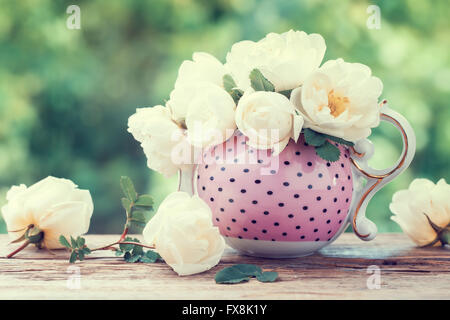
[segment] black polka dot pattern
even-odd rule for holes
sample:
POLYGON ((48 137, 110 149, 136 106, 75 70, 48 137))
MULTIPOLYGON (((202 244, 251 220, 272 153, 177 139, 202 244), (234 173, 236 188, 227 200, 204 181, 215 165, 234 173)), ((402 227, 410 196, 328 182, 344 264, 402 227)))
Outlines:
POLYGON ((314 147, 305 145, 302 136, 296 144, 292 140, 279 156, 278 166, 271 167, 271 151, 254 149, 245 143, 247 137, 237 134, 224 145, 215 147, 205 153, 203 157, 208 164, 199 166, 196 177, 197 191, 211 209, 213 214, 213 222, 225 237, 263 241, 330 241, 343 226, 347 216, 352 197, 353 184, 350 161, 348 150, 341 146, 341 158, 335 162, 327 162, 317 157, 314 147))

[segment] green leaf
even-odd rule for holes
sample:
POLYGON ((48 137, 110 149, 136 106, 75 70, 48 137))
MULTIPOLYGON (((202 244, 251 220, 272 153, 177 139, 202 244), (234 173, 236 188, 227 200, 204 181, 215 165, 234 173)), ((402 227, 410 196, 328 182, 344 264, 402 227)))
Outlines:
POLYGON ((71 236, 70 235, 71 244, 72 248, 77 248, 77 243, 76 239, 75 239, 71 236))
POLYGON ((291 90, 285 90, 277 92, 285 96, 289 99, 290 99, 291 94, 293 90, 294 89, 289 89, 291 90))
POLYGON ((439 238, 441 242, 443 245, 448 244, 450 244, 450 228, 448 227, 447 227, 440 233, 439 238))
POLYGON ((78 257, 81 262, 82 260, 83 262, 84 258, 85 255, 83 250, 79 250, 78 253, 78 257))
POLYGON ((125 253, 124 252, 120 250, 116 250, 118 251, 115 251, 115 256, 121 256, 125 253))
POLYGON ((90 248, 86 247, 85 247, 82 249, 85 254, 90 254, 91 252, 90 248))
POLYGON ((32 227, 25 232, 25 238, 29 241, 27 242, 35 244, 39 246, 40 245, 43 238, 44 238, 44 234, 42 230, 37 227, 32 227))
POLYGON ((125 195, 131 202, 135 202, 136 201, 138 196, 135 190, 134 184, 133 183, 130 178, 126 176, 122 176, 120 182, 122 190, 125 195))
POLYGON ((263 272, 263 273, 256 276, 256 279, 261 282, 274 282, 278 277, 278 273, 276 272, 263 272))
POLYGON ((250 80, 252 88, 256 91, 269 91, 274 92, 275 88, 273 84, 266 78, 264 76, 261 72, 261 71, 257 69, 253 69, 250 73, 250 80))
POLYGON ((63 246, 67 248, 71 248, 71 246, 66 238, 62 235, 61 236, 60 234, 59 241, 63 246))
POLYGON ((309 145, 316 146, 316 147, 321 146, 327 141, 325 136, 322 134, 312 130, 308 128, 306 128, 303 133, 304 133, 305 142, 309 144, 309 145))
POLYGON ((162 260, 161 256, 156 252, 151 250, 148 250, 142 258, 141 256, 141 261, 147 263, 153 263, 159 260, 162 260))
POLYGON ((339 148, 332 144, 328 141, 326 141, 323 145, 316 147, 315 148, 316 153, 323 159, 332 162, 334 162, 338 160, 340 156, 340 152, 339 148))
POLYGON ((149 195, 140 195, 135 203, 135 206, 138 207, 152 208, 154 203, 153 198, 149 195))
POLYGON ((130 200, 127 198, 121 198, 122 205, 126 211, 128 215, 131 210, 132 204, 131 200, 130 200))
POLYGON ((132 256, 130 252, 126 251, 128 252, 125 252, 124 256, 124 260, 127 261, 132 257, 130 256, 132 256))
POLYGON ((70 254, 69 262, 71 263, 75 263, 75 262, 77 259, 77 255, 76 251, 72 251, 71 256, 70 254))
POLYGON ((249 281, 250 277, 243 273, 233 266, 229 267, 227 267, 218 272, 215 276, 215 282, 219 284, 234 284, 249 281))
POLYGON ((262 270, 259 266, 248 264, 238 264, 233 266, 233 268, 234 268, 248 276, 256 276, 262 274, 262 270))
POLYGON ((231 92, 235 87, 236 89, 236 84, 234 80, 230 74, 225 74, 223 77, 223 84, 224 88, 227 92, 231 92))
POLYGON ((131 255, 144 255, 144 252, 142 247, 140 246, 135 245, 131 253, 133 254, 131 255))
POLYGON ((145 211, 139 210, 134 210, 131 215, 131 218, 133 222, 147 223, 146 222, 146 218, 145 211))
POLYGON ((125 261, 129 263, 134 263, 139 261, 141 257, 141 255, 132 255, 128 256, 126 254, 125 261))
POLYGON ((145 222, 137 221, 136 221, 132 219, 130 219, 130 224, 134 227, 142 229, 145 228, 146 224, 145 222))
POLYGON ((126 252, 130 252, 134 247, 134 245, 132 244, 119 244, 119 246, 120 250, 126 252))
POLYGON ((141 256, 139 261, 143 263, 154 263, 157 261, 146 257, 147 256, 141 256))
POLYGON ((140 240, 136 238, 133 238, 128 236, 123 240, 126 242, 131 242, 140 243, 140 240))
POLYGON ((85 244, 85 239, 79 236, 76 240, 77 244, 77 246, 78 248, 82 248, 85 244))
POLYGON ((238 104, 239 101, 242 96, 243 96, 244 92, 242 90, 238 89, 234 89, 229 92, 235 103, 236 104, 238 104))
MULTIPOLYGON (((119 244, 119 249, 124 252, 128 252, 132 251, 135 246, 134 244, 119 244)), ((126 237, 124 240, 124 242, 131 242, 140 243, 140 241, 138 239, 129 237, 126 237)))
POLYGON ((236 84, 233 78, 228 74, 227 74, 223 76, 223 82, 224 88, 231 96, 236 104, 237 104, 240 99, 243 95, 244 92, 242 90, 238 89, 236 84))
POLYGON ((354 146, 354 143, 350 141, 345 140, 341 138, 325 134, 323 134, 326 138, 335 142, 339 144, 342 144, 348 146, 354 146))

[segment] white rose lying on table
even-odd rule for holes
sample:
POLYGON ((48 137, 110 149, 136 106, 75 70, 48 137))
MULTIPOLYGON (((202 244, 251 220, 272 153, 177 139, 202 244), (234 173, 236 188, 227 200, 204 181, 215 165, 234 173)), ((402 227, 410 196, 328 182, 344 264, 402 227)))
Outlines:
POLYGON ((219 263, 225 247, 225 242, 219 232, 218 228, 212 225, 212 214, 210 209, 206 203, 197 196, 191 196, 184 192, 174 192, 167 197, 161 204, 157 212, 144 229, 143 234, 145 241, 149 244, 155 246, 155 249, 168 265, 169 265, 180 275, 189 275, 203 272, 210 269, 219 263))
POLYGON ((85 190, 80 190, 71 180, 56 178, 50 176, 27 188, 25 185, 13 186, 7 194, 7 204, 1 208, 2 214, 5 221, 10 238, 15 242, 24 240, 23 248, 13 253, 10 257, 21 250, 28 244, 32 243, 39 247, 50 249, 55 249, 64 247, 59 242, 60 234, 69 237, 76 237, 87 232, 89 228, 90 220, 93 210, 93 203, 89 191, 85 190))
POLYGON ((408 189, 398 191, 394 194, 389 208, 394 215, 390 218, 396 222, 409 237, 419 246, 429 246, 441 244, 448 244, 450 241, 450 187, 443 178, 436 184, 426 179, 415 179, 411 183, 408 189))

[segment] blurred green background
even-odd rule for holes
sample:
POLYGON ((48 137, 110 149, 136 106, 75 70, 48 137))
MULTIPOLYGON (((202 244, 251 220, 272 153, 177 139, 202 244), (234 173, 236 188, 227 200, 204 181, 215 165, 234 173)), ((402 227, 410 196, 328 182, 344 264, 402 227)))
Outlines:
MULTIPOLYGON (((112 0, 106 1, 0 0, 0 205, 5 204, 5 194, 11 185, 23 183, 29 185, 49 175, 70 178, 81 187, 91 191, 95 204, 90 233, 117 233, 121 231, 124 216, 121 209, 119 181, 120 175, 128 175, 135 181, 138 191, 150 192, 158 203, 170 192, 176 189, 176 177, 167 179, 147 169, 145 157, 139 145, 127 131, 127 120, 137 107, 161 104, 167 99, 176 78, 178 66, 195 51, 205 51, 213 54, 223 61, 232 44, 243 39, 258 40, 270 32, 284 32, 290 29, 323 34, 327 44, 326 59, 343 58, 347 61, 365 63, 384 83, 384 98, 389 100, 390 106, 406 116, 414 128, 417 136, 417 153, 411 168, 377 194, 369 205, 368 216, 375 221, 382 232, 400 231, 399 227, 390 220, 388 205, 394 191, 407 187, 414 177, 426 177, 436 182, 440 177, 449 178, 450 138, 450 63, 449 59, 450 37, 449 19, 450 7, 448 0, 434 1, 326 1, 176 0, 112 0), (66 29, 67 6, 77 4, 81 9, 81 30, 66 29), (370 15, 366 10, 373 3, 381 8, 381 29, 368 29, 366 22, 370 15)), ((388 125, 381 125, 371 136, 377 150, 371 164, 378 168, 392 165, 400 153, 401 143, 400 135, 388 125)), ((0 217, 0 232, 7 231, 0 217)))

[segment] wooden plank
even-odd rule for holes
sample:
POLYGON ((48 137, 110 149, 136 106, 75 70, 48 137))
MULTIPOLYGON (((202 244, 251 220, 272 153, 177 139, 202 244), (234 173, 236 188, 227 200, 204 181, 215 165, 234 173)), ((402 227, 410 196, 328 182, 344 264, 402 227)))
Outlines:
MULTIPOLYGON (((7 245, 8 239, 6 235, 0 235, 0 299, 437 299, 450 299, 450 252, 448 248, 416 248, 413 243, 402 234, 381 234, 374 241, 364 242, 358 239, 352 234, 344 234, 334 243, 312 256, 294 259, 262 259, 240 255, 231 248, 227 248, 221 263, 211 270, 202 274, 184 277, 178 277, 165 263, 147 264, 129 264, 116 257, 110 252, 95 252, 89 260, 71 265, 67 262, 69 254, 62 250, 55 251, 55 255, 32 247, 24 250, 13 259, 5 259, 5 255, 14 249, 17 245, 7 245), (279 274, 279 280, 274 283, 260 283, 254 280, 247 283, 232 285, 219 285, 214 282, 214 274, 222 268, 237 263, 247 263, 256 264, 267 270, 276 270, 279 274), (367 267, 373 265, 380 267, 381 289, 367 289, 367 279, 372 274, 367 272, 367 267), (69 277, 74 277, 70 270, 74 267, 79 267, 81 289, 69 289, 67 285, 69 277)), ((88 235, 86 240, 91 247, 112 242, 118 236, 104 235, 88 235)))

